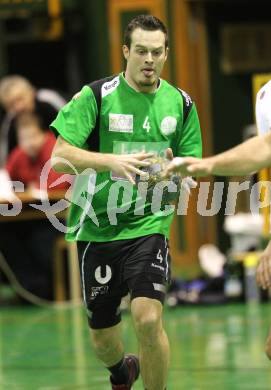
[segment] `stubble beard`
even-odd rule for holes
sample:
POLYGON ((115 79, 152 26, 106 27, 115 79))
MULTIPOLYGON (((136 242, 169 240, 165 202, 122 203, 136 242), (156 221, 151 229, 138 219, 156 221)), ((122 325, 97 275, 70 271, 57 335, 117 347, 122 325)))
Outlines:
POLYGON ((138 85, 141 87, 154 87, 156 85, 157 87, 158 82, 158 78, 154 77, 155 78, 149 78, 151 79, 145 78, 145 80, 139 80, 138 85))
POLYGON ((155 86, 153 85, 157 84, 157 80, 153 80, 155 81, 148 81, 150 82, 146 81, 147 82, 142 81, 142 83, 140 80, 139 85, 142 87, 146 87, 155 86))

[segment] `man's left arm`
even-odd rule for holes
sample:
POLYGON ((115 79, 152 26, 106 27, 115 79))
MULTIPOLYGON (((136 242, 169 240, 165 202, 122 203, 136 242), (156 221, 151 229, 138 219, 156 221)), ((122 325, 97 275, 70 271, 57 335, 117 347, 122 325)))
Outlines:
POLYGON ((185 172, 180 172, 178 168, 179 162, 186 156, 193 156, 201 159, 202 153, 202 147, 201 130, 198 116, 196 108, 195 103, 192 103, 190 110, 186 118, 184 118, 182 126, 178 130, 178 136, 173 155, 171 149, 167 152, 167 156, 171 161, 168 165, 164 173, 164 177, 168 177, 174 172, 180 174, 184 177, 182 181, 182 186, 186 191, 190 193, 190 189, 196 187, 197 183, 185 172))
POLYGON ((199 120, 195 103, 192 103, 192 106, 188 115, 183 124, 181 129, 179 130, 179 134, 177 143, 176 152, 174 157, 181 157, 190 156, 200 158, 202 157, 202 145, 201 130, 199 120))
MULTIPOLYGON (((165 176, 170 176, 174 172, 181 174, 184 176, 190 175, 186 171, 182 169, 182 163, 183 159, 187 156, 194 158, 202 158, 202 147, 201 130, 198 116, 195 104, 191 102, 191 106, 188 115, 183 115, 184 117, 182 123, 177 127, 177 131, 176 136, 173 142, 172 148, 167 150, 167 158, 172 161, 168 165, 165 171, 165 176)), ((185 112, 185 109, 182 110, 185 112)))

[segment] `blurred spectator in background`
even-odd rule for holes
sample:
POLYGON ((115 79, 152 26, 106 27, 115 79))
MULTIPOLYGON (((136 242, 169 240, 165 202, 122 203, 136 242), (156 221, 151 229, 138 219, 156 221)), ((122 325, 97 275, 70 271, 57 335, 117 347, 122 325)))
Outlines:
POLYGON ((25 113, 20 115, 16 121, 17 130, 18 146, 13 149, 7 160, 6 169, 8 172, 11 180, 17 180, 23 182, 25 186, 25 189, 36 189, 49 190, 66 189, 69 183, 65 182, 50 187, 56 180, 62 176, 51 169, 49 172, 46 184, 47 184, 46 188, 40 188, 40 178, 41 172, 44 166, 50 159, 56 140, 54 134, 43 128, 40 119, 36 114, 30 113, 25 113))
MULTIPOLYGON (((51 224, 47 219, 8 222, 0 224, 0 250, 20 283, 23 287, 32 293, 42 298, 49 299, 53 299, 53 282, 52 278, 53 256, 53 250, 55 241, 60 234, 51 224)), ((24 113, 17 117, 15 124, 17 128, 18 142, 18 146, 13 149, 7 161, 6 168, 10 176, 11 180, 18 180, 24 183, 26 189, 39 189, 40 175, 45 163, 49 162, 51 153, 56 141, 54 135, 50 132, 43 129, 40 120, 36 114, 30 113, 24 113)), ((55 185, 49 188, 53 182, 62 176, 51 169, 49 172, 47 180, 47 188, 42 188, 43 190, 50 189, 50 191, 69 188, 70 184, 66 182, 55 185)))
POLYGON ((0 82, 0 103, 6 112, 0 125, 0 167, 4 165, 8 155, 17 144, 16 130, 15 121, 18 115, 27 112, 35 112, 40 118, 42 127, 48 129, 50 124, 55 118, 60 108, 65 104, 65 100, 55 91, 47 89, 37 89, 24 77, 16 75, 5 76, 0 82))

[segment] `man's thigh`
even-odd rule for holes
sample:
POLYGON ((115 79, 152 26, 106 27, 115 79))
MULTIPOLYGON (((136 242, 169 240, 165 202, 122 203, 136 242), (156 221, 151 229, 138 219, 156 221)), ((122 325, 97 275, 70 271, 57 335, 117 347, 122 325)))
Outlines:
POLYGON ((122 283, 121 273, 122 263, 120 259, 115 251, 110 250, 110 243, 96 243, 78 242, 78 253, 84 302, 87 310, 88 320, 90 327, 94 329, 100 329, 112 327, 121 321, 120 305, 122 297, 128 293, 127 286, 122 283))
POLYGON ((141 237, 135 240, 133 244, 133 250, 124 265, 124 279, 127 283, 132 299, 139 297, 145 297, 159 300, 163 304, 167 288, 170 281, 170 260, 168 240, 162 234, 155 234, 147 236, 141 237))
POLYGON ((101 243, 97 243, 78 242, 78 250, 82 283, 83 295, 88 315, 89 323, 92 328, 97 329, 106 328, 115 325, 121 321, 120 305, 121 299, 129 291, 132 299, 139 297, 143 297, 156 299, 163 303, 165 298, 166 289, 170 279, 170 260, 168 242, 165 236, 158 233, 138 238, 101 243))

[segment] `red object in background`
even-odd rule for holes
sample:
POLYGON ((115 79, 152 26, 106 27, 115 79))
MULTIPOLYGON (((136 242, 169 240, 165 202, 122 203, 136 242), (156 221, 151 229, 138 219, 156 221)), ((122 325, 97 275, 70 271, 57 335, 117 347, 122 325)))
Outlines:
MULTIPOLYGON (((10 176, 11 180, 15 181, 16 180, 23 182, 25 186, 32 185, 34 184, 37 188, 40 188, 40 178, 41 172, 45 164, 50 160, 52 151, 54 147, 56 141, 55 137, 51 132, 46 133, 45 141, 40 151, 39 155, 35 159, 31 159, 24 151, 21 147, 17 146, 10 154, 7 161, 6 168, 10 176)), ((63 175, 58 173, 51 169, 48 175, 47 184, 47 188, 43 188, 41 189, 56 190, 69 188, 70 184, 66 182, 64 182, 50 188, 51 184, 63 175)))

